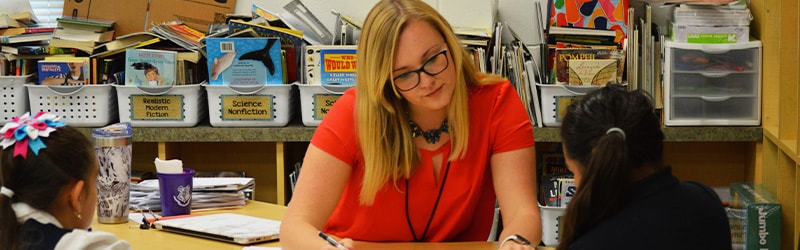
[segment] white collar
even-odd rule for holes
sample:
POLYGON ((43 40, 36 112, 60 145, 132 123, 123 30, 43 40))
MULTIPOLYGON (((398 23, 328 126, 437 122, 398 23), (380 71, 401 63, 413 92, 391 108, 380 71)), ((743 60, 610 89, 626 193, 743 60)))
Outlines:
POLYGON ((59 228, 63 228, 59 221, 52 215, 46 212, 32 207, 26 203, 21 202, 17 202, 12 204, 12 208, 16 214, 18 223, 21 224, 30 219, 33 219, 43 224, 53 224, 59 228))

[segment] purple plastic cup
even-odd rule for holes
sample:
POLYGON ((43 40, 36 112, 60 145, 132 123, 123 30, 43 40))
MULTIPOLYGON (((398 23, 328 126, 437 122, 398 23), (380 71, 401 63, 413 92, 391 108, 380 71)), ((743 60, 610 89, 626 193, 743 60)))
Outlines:
POLYGON ((177 174, 173 174, 157 173, 159 183, 160 197, 162 209, 162 216, 185 215, 190 214, 191 208, 193 177, 195 174, 195 170, 188 168, 184 168, 183 173, 177 174))

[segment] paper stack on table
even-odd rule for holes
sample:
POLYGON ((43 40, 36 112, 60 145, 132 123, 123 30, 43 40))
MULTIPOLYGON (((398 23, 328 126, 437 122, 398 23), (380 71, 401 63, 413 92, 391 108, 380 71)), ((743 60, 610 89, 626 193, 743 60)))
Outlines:
MULTIPOLYGON (((245 190, 250 189, 254 186, 254 179, 249 177, 193 177, 192 209, 231 207, 244 207, 246 199, 245 190)), ((140 210, 145 210, 160 211, 161 207, 158 183, 158 179, 149 179, 131 185, 130 204, 131 209, 140 210)))

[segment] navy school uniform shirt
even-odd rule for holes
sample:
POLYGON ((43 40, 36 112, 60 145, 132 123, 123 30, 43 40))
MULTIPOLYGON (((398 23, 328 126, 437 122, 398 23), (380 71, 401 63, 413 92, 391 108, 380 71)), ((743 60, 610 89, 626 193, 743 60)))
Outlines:
POLYGON ((731 239, 730 228, 725 209, 718 195, 706 185, 694 182, 681 182, 672 175, 671 167, 668 167, 634 184, 634 189, 630 202, 617 213, 580 236, 568 248, 572 250, 587 249, 646 249, 650 250, 667 249, 700 249, 704 250, 731 249, 731 239))

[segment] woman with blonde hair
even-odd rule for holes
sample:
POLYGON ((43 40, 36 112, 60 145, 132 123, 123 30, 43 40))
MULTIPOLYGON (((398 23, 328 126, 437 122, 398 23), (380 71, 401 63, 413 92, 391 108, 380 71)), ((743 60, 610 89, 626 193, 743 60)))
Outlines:
POLYGON ((534 138, 527 113, 513 86, 504 78, 479 72, 447 22, 437 11, 420 0, 388 0, 378 2, 369 13, 362 30, 357 53, 358 62, 356 87, 340 97, 315 132, 305 157, 299 179, 281 228, 281 244, 284 249, 334 249, 337 242, 352 250, 356 241, 385 242, 424 242, 485 241, 489 237, 496 200, 502 211, 501 249, 532 249, 541 240, 541 225, 536 199, 534 138), (329 243, 316 235, 326 233, 335 239, 329 243))

